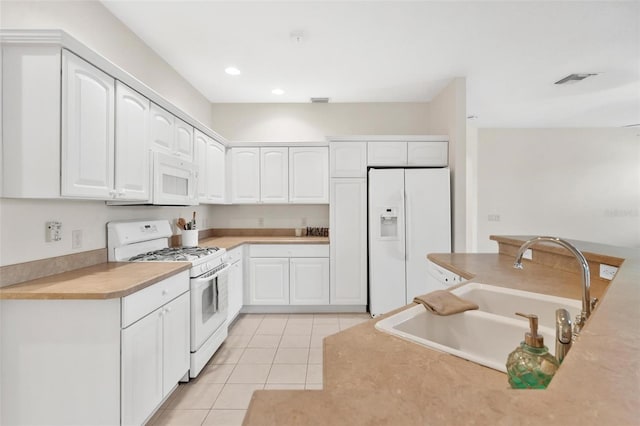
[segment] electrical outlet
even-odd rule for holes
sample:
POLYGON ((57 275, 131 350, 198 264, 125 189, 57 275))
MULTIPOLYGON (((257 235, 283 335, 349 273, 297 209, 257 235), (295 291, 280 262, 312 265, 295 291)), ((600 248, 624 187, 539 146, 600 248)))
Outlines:
POLYGON ((264 227, 264 219, 265 218, 261 217, 259 218, 258 219, 258 226, 260 227, 264 227))
POLYGON ((498 214, 489 214, 488 217, 488 221, 493 222, 500 222, 500 215, 498 214))
POLYGON ((600 264, 600 269, 599 274, 600 278, 607 280, 612 280, 617 272, 618 268, 614 266, 604 264, 600 264))
POLYGON ((305 217, 303 217, 301 221, 301 226, 304 227, 308 226, 308 219, 305 217))
POLYGON ((45 223, 45 242, 56 242, 62 240, 62 223, 57 221, 50 221, 45 223))
POLYGON ((82 247, 82 230, 73 230, 72 233, 72 249, 77 249, 82 247))
POLYGON ((527 249, 523 254, 523 258, 525 259, 532 260, 532 249, 527 249))

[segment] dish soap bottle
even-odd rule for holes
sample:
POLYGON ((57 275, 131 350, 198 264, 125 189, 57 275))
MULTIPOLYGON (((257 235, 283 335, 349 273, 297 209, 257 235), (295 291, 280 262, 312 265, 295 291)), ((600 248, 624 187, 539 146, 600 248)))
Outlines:
POLYGON ((537 334, 538 324, 538 316, 531 314, 516 313, 516 315, 522 316, 529 319, 530 327, 530 332, 525 333, 525 340, 521 343, 519 347, 509 354, 506 365, 508 380, 512 388, 521 389, 529 388, 538 389, 545 389, 548 385, 559 366, 559 364, 555 357, 550 354, 547 347, 544 344, 543 336, 537 334))

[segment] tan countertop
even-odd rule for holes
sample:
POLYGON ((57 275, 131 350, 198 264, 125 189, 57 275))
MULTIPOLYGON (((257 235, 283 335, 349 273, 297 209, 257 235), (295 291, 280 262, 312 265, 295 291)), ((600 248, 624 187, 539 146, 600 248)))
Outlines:
MULTIPOLYGON (((190 268, 190 262, 110 262, 95 265, 28 281, 0 288, 0 299, 101 299, 120 298, 140 290, 172 275, 190 268)), ((199 243, 200 246, 215 246, 231 249, 244 244, 328 244, 330 238, 326 237, 241 236, 227 236, 202 239, 199 243)))
MULTIPOLYGON (((326 338, 324 342, 323 391, 268 390, 255 391, 243 425, 455 425, 468 424, 491 425, 536 424, 587 425, 636 425, 640 423, 640 256, 638 249, 625 249, 575 242, 579 248, 625 260, 609 288, 601 280, 593 280, 592 296, 604 296, 547 389, 543 391, 510 389, 505 374, 451 355, 434 351, 378 331, 374 327, 377 318, 326 338)), ((430 254, 430 259, 475 281, 580 299, 581 291, 579 275, 528 262, 523 270, 513 270, 513 256, 501 254, 430 254)))
POLYGON ((124 297, 191 267, 189 262, 109 262, 49 276, 5 287, 0 289, 0 299, 107 299, 124 297))
POLYGON ((329 244, 329 237, 310 237, 280 236, 224 236, 222 237, 215 237, 203 239, 199 241, 199 246, 209 247, 214 246, 224 248, 229 250, 244 244, 329 244))

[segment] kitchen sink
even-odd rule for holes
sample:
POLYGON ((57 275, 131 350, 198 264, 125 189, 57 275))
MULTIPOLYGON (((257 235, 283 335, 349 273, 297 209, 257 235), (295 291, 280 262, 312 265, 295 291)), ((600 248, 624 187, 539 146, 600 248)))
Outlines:
POLYGON ((572 319, 581 312, 581 301, 577 300, 512 289, 485 284, 473 282, 450 291, 456 295, 467 300, 472 301, 479 305, 479 310, 490 313, 515 319, 527 323, 528 319, 517 316, 515 312, 538 315, 539 325, 555 329, 555 313, 557 309, 563 308, 568 310, 572 319))
POLYGON ((537 332, 544 337, 545 344, 553 355, 555 350, 555 309, 564 307, 573 315, 580 311, 580 301, 509 289, 478 283, 470 283, 452 291, 457 295, 475 302, 480 306, 480 310, 474 310, 448 316, 441 316, 430 313, 421 305, 414 306, 377 322, 375 326, 379 330, 427 347, 454 355, 499 371, 506 372, 505 365, 508 355, 523 339, 524 335, 529 329, 528 321, 512 315, 516 312, 539 314, 540 324, 537 332))

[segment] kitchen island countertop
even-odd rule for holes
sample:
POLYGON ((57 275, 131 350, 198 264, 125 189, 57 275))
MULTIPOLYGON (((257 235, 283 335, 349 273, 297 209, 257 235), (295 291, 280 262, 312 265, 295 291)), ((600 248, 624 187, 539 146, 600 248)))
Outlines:
MULTIPOLYGON (((619 258, 620 269, 611 285, 594 279, 591 296, 601 297, 601 301, 548 388, 543 390, 510 390, 505 374, 445 353, 434 351, 375 330, 376 318, 324 339, 323 390, 268 390, 255 391, 243 425, 372 425, 452 425, 469 424, 492 425, 531 424, 594 425, 636 425, 640 416, 640 257, 637 249, 626 249, 587 243, 577 244, 578 248, 619 258)), ((581 299, 581 286, 578 274, 528 262, 523 270, 513 270, 513 256, 502 254, 432 254, 428 259, 454 270, 473 281, 581 299)), ((519 243, 527 237, 509 237, 519 243)), ((514 348, 521 342, 513 342, 514 348)))

